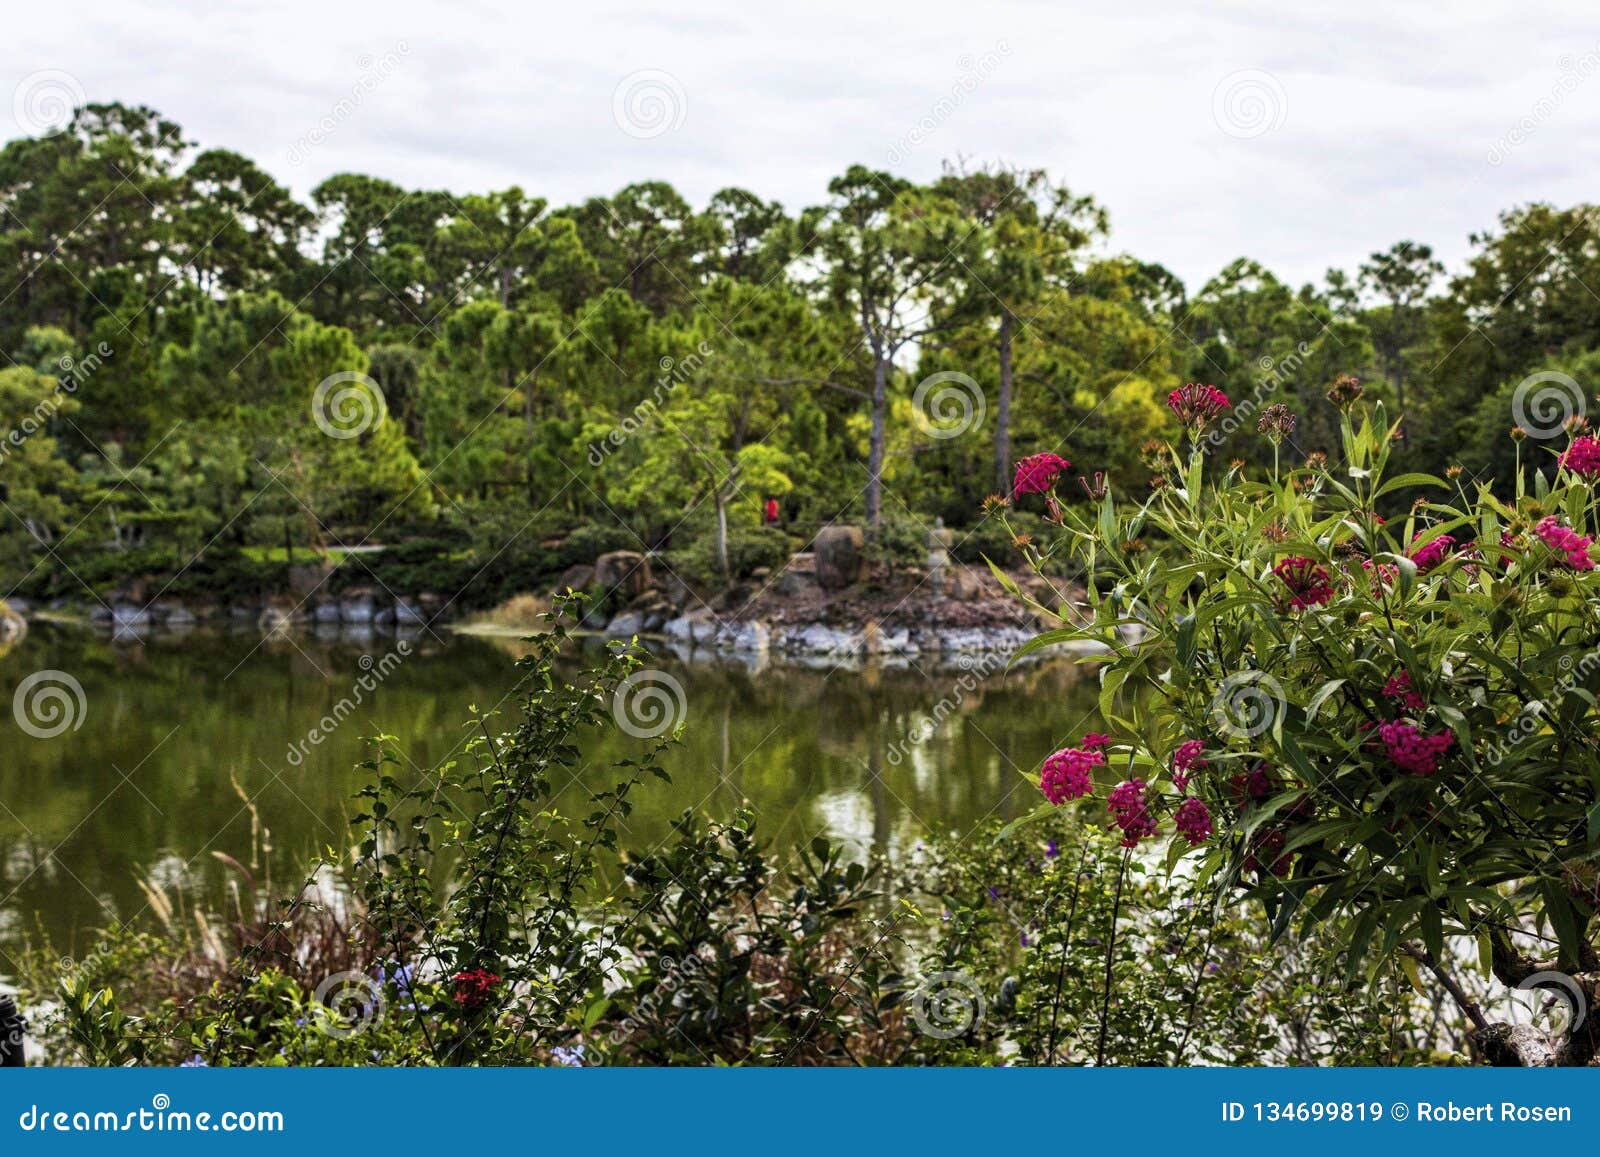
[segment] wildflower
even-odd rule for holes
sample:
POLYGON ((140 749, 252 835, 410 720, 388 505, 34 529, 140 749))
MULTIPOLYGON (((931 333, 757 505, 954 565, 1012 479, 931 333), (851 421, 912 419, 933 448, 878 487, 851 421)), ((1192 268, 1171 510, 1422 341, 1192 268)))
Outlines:
POLYGON ((1415 775, 1430 776, 1436 772, 1443 754, 1453 745, 1454 737, 1448 730, 1432 736, 1423 735, 1412 723, 1401 720, 1379 725, 1379 736, 1390 760, 1403 770, 1415 775))
POLYGON ((1361 398, 1364 391, 1358 378, 1347 375, 1339 375, 1325 393, 1328 401, 1341 410, 1347 409, 1361 398))
POLYGON ((187 1068, 210 1067, 208 1063, 198 1051, 190 1058, 180 1063, 177 1067, 182 1068, 187 1068))
POLYGON ((1041 790, 1051 804, 1056 805, 1091 794, 1093 769, 1105 765, 1105 758, 1098 750, 1079 748, 1065 748, 1055 752, 1045 760, 1041 775, 1041 790))
POLYGON ((1280 521, 1274 520, 1262 528, 1262 535, 1268 542, 1281 542, 1286 540, 1290 535, 1288 528, 1280 521))
POLYGON ((1172 755, 1172 780, 1179 791, 1187 791, 1192 773, 1208 766, 1208 761, 1202 758, 1205 743, 1197 738, 1180 743, 1172 755))
POLYGON ((1147 549, 1147 545, 1141 538, 1135 537, 1124 541, 1121 545, 1124 552, 1130 555, 1136 555, 1141 554, 1147 549))
POLYGON ((1426 706, 1426 701, 1413 687, 1409 672, 1402 670, 1387 681, 1381 692, 1384 698, 1398 699, 1403 707, 1410 711, 1422 711, 1426 706))
POLYGON ((1167 405, 1183 424, 1194 427, 1198 431, 1226 410, 1231 408, 1231 403, 1225 394, 1214 385, 1194 383, 1188 383, 1168 394, 1167 405))
POLYGON ((1438 535, 1419 546, 1418 541, 1425 532, 1421 532, 1413 540, 1407 556, 1417 567, 1419 573, 1425 574, 1434 569, 1446 559, 1456 546, 1456 541, 1451 535, 1438 535))
POLYGON ((1451 465, 1446 468, 1445 473, 1446 477, 1452 480, 1458 479, 1464 471, 1463 467, 1459 465, 1451 465))
POLYGON ((570 1048, 558 1046, 552 1049, 552 1056, 558 1065, 565 1067, 583 1067, 585 1046, 581 1043, 570 1048))
POLYGON ((1166 443, 1156 439, 1147 439, 1140 444, 1139 451, 1139 458, 1141 463, 1145 468, 1154 472, 1159 471, 1169 464, 1170 446, 1166 443))
POLYGON ((487 1004, 494 990, 501 983, 501 976, 480 968, 459 972, 451 978, 455 987, 454 1000, 467 1011, 475 1011, 487 1004))
POLYGON ((1592 537, 1580 535, 1571 529, 1563 526, 1554 516, 1546 516, 1535 527, 1535 533, 1552 551, 1564 556, 1563 562, 1570 569, 1584 571, 1595 569, 1595 565, 1589 556, 1589 549, 1593 544, 1592 537))
POLYGON ((1284 403, 1273 403, 1263 409, 1257 425, 1258 432, 1264 435, 1276 445, 1293 434, 1297 424, 1297 417, 1284 403))
POLYGON ((1020 495, 1046 492, 1053 486, 1057 477, 1070 469, 1070 462, 1053 452, 1042 452, 1021 459, 1016 466, 1013 489, 1016 495, 1020 495))
POLYGON ((991 515, 1009 506, 1011 500, 999 494, 990 494, 983 500, 982 510, 985 515, 991 515))
POLYGON ((1105 482, 1105 475, 1103 471, 1096 471, 1093 476, 1094 480, 1092 484, 1081 475, 1078 479, 1088 498, 1093 501, 1098 501, 1104 498, 1108 492, 1109 488, 1105 482))
POLYGON ((1032 544, 1033 540, 1032 536, 1026 533, 1018 533, 1013 537, 1012 542, 1013 546, 1020 550, 1032 544))
POLYGON ((1559 461, 1561 466, 1585 478, 1592 478, 1600 474, 1600 435, 1588 435, 1574 440, 1562 454, 1559 461))
POLYGON ((1150 813, 1145 796, 1146 785, 1142 779, 1134 778, 1119 784, 1108 797, 1108 809, 1114 823, 1122 832, 1121 846, 1132 849, 1145 837, 1159 834, 1158 825, 1150 813))
POLYGON ((1519 443, 1525 440, 1528 435, 1527 429, 1519 425, 1515 425, 1510 428, 1509 434, 1512 440, 1519 443))
POLYGON ((1090 732, 1084 735, 1080 741, 1079 746, 1086 750, 1093 750, 1105 747, 1112 742, 1109 736, 1099 733, 1090 732))
POLYGON ((1283 560, 1273 567, 1272 573, 1287 587, 1289 596, 1286 603, 1288 609, 1298 610, 1325 604, 1330 601, 1333 591, 1327 570, 1312 559, 1301 556, 1294 556, 1283 560))
POLYGON ((1315 451, 1307 455, 1306 462, 1307 467, 1316 471, 1320 471, 1326 468, 1328 459, 1326 453, 1319 451, 1315 451))
POLYGON ((1048 859, 1053 859, 1059 857, 1059 847, 1057 841, 1052 838, 1047 843, 1044 855, 1048 859))
POLYGON ((1250 772, 1236 774, 1230 778, 1229 785, 1234 794, 1237 803, 1242 807, 1249 803, 1259 802, 1271 795, 1274 787, 1273 780, 1265 764, 1259 763, 1250 772))
POLYGON ((1212 821, 1208 808, 1200 799, 1191 796, 1184 799, 1178 806, 1174 814, 1174 825, 1178 831, 1186 837, 1191 845, 1197 845, 1204 842, 1212 833, 1212 821))

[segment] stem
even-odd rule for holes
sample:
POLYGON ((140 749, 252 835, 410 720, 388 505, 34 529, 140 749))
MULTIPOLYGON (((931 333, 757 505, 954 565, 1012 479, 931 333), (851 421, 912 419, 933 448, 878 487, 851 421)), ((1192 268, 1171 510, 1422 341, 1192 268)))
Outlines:
POLYGON ((1097 1050, 1097 1067, 1104 1067, 1107 1038, 1113 962, 1117 928, 1124 881, 1131 849, 1125 849, 1120 866, 1105 957, 1104 983, 1097 1050))

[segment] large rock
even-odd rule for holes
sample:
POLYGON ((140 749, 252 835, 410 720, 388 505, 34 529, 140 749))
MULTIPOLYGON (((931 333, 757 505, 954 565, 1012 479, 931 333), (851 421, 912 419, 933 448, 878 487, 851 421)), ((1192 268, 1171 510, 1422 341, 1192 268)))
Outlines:
POLYGON ((828 526, 819 531, 813 545, 816 581, 826 590, 840 590, 856 582, 861 574, 863 558, 862 551, 864 539, 860 529, 852 526, 828 526))
POLYGON ((768 650, 770 643, 770 631, 766 624, 758 620, 729 624, 720 629, 715 636, 714 643, 719 648, 747 654, 761 654, 768 650))
POLYGON ((671 619, 665 623, 662 629, 668 638, 687 643, 710 643, 719 631, 719 624, 715 616, 706 608, 700 608, 693 612, 671 619))
POLYGON ((377 609, 373 594, 363 592, 352 594, 340 601, 340 619, 344 624, 369 625, 373 622, 377 609))
POLYGON ((571 590, 577 592, 585 591, 595 584, 595 567, 588 564, 575 564, 567 569, 557 581, 552 590, 552 594, 559 594, 571 590))
POLYGON ((641 553, 633 551, 614 551, 602 555, 597 559, 594 568, 594 584, 608 592, 618 592, 627 598, 632 598, 642 593, 651 586, 651 569, 647 558, 641 553))
POLYGON ((604 632, 609 638, 630 638, 644 632, 646 618, 643 613, 636 611, 625 611, 614 618, 605 628, 604 632))

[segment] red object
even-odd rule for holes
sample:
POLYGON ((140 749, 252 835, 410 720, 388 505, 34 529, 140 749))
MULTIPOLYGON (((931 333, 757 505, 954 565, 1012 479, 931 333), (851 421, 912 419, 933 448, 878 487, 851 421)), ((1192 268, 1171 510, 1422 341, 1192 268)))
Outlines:
POLYGON ((777 523, 779 511, 779 505, 777 499, 773 498, 768 498, 765 504, 765 522, 769 524, 777 523))

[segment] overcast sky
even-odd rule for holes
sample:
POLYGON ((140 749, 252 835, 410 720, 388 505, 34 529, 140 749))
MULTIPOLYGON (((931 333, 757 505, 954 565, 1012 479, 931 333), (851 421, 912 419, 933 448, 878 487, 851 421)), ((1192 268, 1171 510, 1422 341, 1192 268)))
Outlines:
POLYGON ((1600 200, 1600 25, 1593 0, 1547 4, 1464 2, 1029 3, 1025 2, 671 3, 352 2, 287 0, 66 0, 9 5, 0 57, 12 96, 5 136, 51 124, 62 97, 149 104, 180 123, 193 141, 247 153, 302 196, 327 174, 351 170, 458 193, 517 184, 561 204, 647 178, 667 179, 699 205, 718 188, 736 183, 794 209, 823 200, 827 179, 855 161, 927 179, 950 157, 1040 166, 1110 209, 1114 248, 1167 264, 1195 290, 1231 259, 1248 254, 1296 283, 1406 237, 1430 244, 1454 268, 1468 252, 1468 236, 1517 203, 1600 200))

